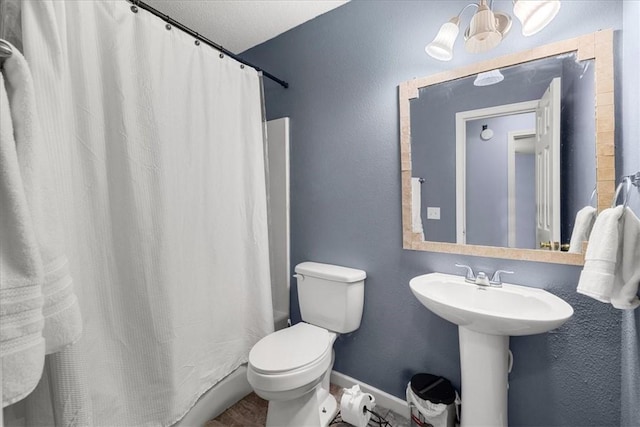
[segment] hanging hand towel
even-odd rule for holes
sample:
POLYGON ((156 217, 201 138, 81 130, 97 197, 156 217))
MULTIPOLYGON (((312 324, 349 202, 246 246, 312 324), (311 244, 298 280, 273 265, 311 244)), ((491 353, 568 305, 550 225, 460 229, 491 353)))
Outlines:
MULTIPOLYGON (((2 364, 2 407, 7 406, 25 397, 36 387, 42 372, 45 353, 45 343, 42 337, 44 322, 42 311, 43 301, 41 286, 43 276, 40 252, 33 228, 32 220, 25 189, 33 185, 30 175, 23 176, 19 163, 18 147, 14 138, 14 129, 7 91, 9 84, 0 76, 0 278, 0 357, 2 364)), ((32 119, 31 115, 21 118, 25 123, 32 119)))
POLYGON ((610 302, 615 283, 616 265, 621 242, 619 238, 621 223, 620 219, 623 213, 623 206, 619 206, 602 211, 597 217, 591 233, 585 257, 585 264, 580 276, 577 292, 606 303, 610 302))
POLYGON ((412 232, 417 233, 423 234, 423 225, 421 215, 421 187, 420 178, 412 177, 411 180, 412 209, 412 232))
POLYGON ((586 206, 577 212, 570 241, 570 246, 568 252, 574 253, 578 253, 582 252, 582 248, 583 242, 588 241, 597 215, 597 210, 591 206, 586 206))
POLYGON ((0 315, 13 317, 2 319, 2 332, 3 406, 19 400, 31 391, 40 377, 42 368, 42 356, 38 355, 37 369, 35 350, 31 353, 34 361, 27 366, 19 361, 12 363, 11 350, 14 346, 10 340, 24 339, 27 334, 24 330, 15 330, 16 317, 29 322, 28 337, 39 346, 45 345, 46 354, 53 353, 76 341, 81 336, 82 326, 79 308, 73 289, 66 258, 62 253, 53 193, 44 156, 44 146, 40 138, 32 80, 26 61, 17 49, 13 49, 13 55, 4 62, 3 106, 1 114, 2 120, 2 163, 0 169, 2 176, 2 230, 0 236, 3 244, 0 250, 2 262, 2 295, 0 315), (15 376, 15 381, 8 384, 6 375, 15 376), (42 334, 44 339, 35 340, 42 334))
POLYGON ((620 249, 616 272, 616 283, 611 298, 611 303, 615 308, 622 309, 633 309, 640 306, 640 300, 637 295, 640 283, 640 221, 631 209, 626 208, 621 219, 623 223, 622 228, 620 249))

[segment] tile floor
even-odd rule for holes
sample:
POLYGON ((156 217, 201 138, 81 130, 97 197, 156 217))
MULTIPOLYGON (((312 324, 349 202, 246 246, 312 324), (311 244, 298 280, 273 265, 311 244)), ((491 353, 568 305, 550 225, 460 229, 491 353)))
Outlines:
MULTIPOLYGON (((247 396, 214 419, 207 422, 205 427, 265 427, 268 402, 258 397, 254 392, 247 396)), ((374 411, 385 418, 389 423, 391 427, 410 427, 410 421, 403 417, 387 409, 377 406, 374 411)), ((330 391, 336 398, 339 404, 343 389, 332 384, 330 391)), ((330 427, 346 427, 351 425, 346 423, 335 423, 330 427)), ((370 426, 375 426, 374 422, 370 422, 370 426)))

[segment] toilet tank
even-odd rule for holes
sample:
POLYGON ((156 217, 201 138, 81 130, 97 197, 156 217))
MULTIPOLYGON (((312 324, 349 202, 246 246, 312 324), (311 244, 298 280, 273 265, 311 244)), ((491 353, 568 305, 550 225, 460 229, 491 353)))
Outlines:
POLYGON ((338 333, 346 333, 351 332, 359 328, 362 316, 364 299, 364 281, 367 272, 361 270, 334 265, 311 262, 302 262, 295 267, 300 310, 303 321, 338 333))

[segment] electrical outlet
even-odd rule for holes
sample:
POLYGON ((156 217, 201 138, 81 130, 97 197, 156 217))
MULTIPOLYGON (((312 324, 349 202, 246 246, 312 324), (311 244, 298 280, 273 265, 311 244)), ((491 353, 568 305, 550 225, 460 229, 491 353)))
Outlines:
POLYGON ((439 220, 440 218, 440 207, 427 207, 427 218, 430 219, 439 220))

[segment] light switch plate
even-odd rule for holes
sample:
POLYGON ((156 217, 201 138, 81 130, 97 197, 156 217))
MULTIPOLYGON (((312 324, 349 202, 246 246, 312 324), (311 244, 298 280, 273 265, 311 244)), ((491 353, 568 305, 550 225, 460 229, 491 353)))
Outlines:
POLYGON ((427 207, 427 218, 430 219, 439 220, 440 218, 440 207, 427 207))

